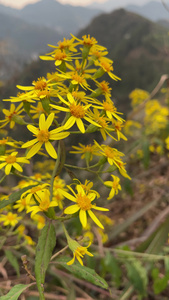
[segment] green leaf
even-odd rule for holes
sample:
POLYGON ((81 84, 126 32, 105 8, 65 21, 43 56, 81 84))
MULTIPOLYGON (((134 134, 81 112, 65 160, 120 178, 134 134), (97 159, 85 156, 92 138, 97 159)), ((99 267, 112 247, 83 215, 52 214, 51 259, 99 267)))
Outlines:
POLYGON ((5 250, 5 254, 8 260, 15 270, 17 274, 18 278, 20 274, 19 265, 19 264, 17 260, 16 256, 14 256, 12 252, 9 250, 5 250))
POLYGON ((159 253, 166 242, 168 237, 169 218, 167 218, 159 227, 156 232, 156 234, 153 239, 151 243, 149 245, 146 251, 148 253, 157 254, 159 253))
POLYGON ((67 265, 67 262, 70 261, 70 258, 65 257, 63 258, 57 259, 55 262, 66 269, 74 275, 79 278, 81 278, 93 284, 101 287, 105 289, 108 289, 108 285, 106 281, 97 274, 94 270, 89 268, 85 266, 81 266, 80 264, 75 262, 75 263, 71 265, 67 265))
POLYGON ((5 199, 1 201, 0 202, 0 209, 1 209, 9 205, 9 204, 13 204, 15 202, 20 199, 21 195, 29 189, 31 189, 33 187, 37 185, 37 184, 33 185, 32 185, 25 187, 22 189, 9 195, 8 199, 9 200, 5 199))
POLYGON ((133 285, 136 290, 141 294, 139 295, 146 295, 146 290, 148 282, 147 273, 146 269, 143 267, 140 261, 135 259, 136 258, 131 258, 133 259, 129 262, 126 262, 125 264, 127 269, 128 277, 130 281, 133 285))
POLYGON ((153 288, 155 294, 159 294, 164 290, 165 290, 168 285, 168 278, 166 277, 162 277, 164 278, 158 278, 154 281, 153 288))
POLYGON ((41 231, 41 235, 40 235, 36 249, 35 266, 35 275, 38 289, 41 296, 43 293, 42 288, 42 284, 44 284, 45 278, 45 274, 51 258, 53 250, 56 244, 56 236, 55 229, 52 223, 49 223, 45 225, 45 226, 41 231))
POLYGON ((113 278, 115 282, 117 287, 120 286, 121 282, 121 278, 122 272, 117 260, 110 252, 107 252, 105 258, 103 258, 103 265, 105 269, 105 271, 112 275, 113 278))
POLYGON ((34 284, 35 283, 31 284, 33 283, 27 285, 19 284, 17 285, 12 288, 9 293, 4 296, 1 296, 0 299, 3 300, 17 300, 19 296, 20 296, 22 292, 30 286, 34 284))

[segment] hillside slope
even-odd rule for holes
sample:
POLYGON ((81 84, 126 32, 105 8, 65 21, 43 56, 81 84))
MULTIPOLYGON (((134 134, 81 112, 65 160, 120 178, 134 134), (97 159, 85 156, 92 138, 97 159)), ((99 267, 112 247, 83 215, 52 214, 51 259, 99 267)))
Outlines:
POLYGON ((151 91, 155 86, 160 78, 161 75, 169 71, 169 43, 168 30, 160 25, 152 22, 134 13, 128 12, 123 9, 119 9, 109 14, 103 14, 95 18, 86 28, 79 32, 79 37, 85 34, 89 34, 97 39, 100 44, 108 48, 109 56, 114 62, 115 74, 122 78, 122 81, 116 84, 113 83, 113 92, 125 101, 126 101, 126 97, 123 95, 128 95, 133 88, 142 88, 151 91))

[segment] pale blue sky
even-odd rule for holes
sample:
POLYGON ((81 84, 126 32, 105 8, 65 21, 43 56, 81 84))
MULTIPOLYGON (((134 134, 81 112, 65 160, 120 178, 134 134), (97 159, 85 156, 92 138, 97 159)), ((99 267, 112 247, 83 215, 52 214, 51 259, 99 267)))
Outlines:
MULTIPOLYGON (((0 0, 0 4, 4 4, 4 5, 13 7, 17 8, 20 8, 26 5, 26 4, 38 2, 40 0, 0 0)), ((94 2, 103 3, 107 1, 108 0, 56 0, 59 2, 63 4, 80 5, 86 5, 90 4, 94 2)), ((151 1, 152 0, 112 0, 112 4, 114 1, 114 7, 116 7, 125 6, 129 4, 134 4, 141 5, 151 1)), ((160 0, 156 0, 154 1, 161 2, 161 0, 160 0)), ((169 1, 167 0, 164 2, 168 3, 169 1)))

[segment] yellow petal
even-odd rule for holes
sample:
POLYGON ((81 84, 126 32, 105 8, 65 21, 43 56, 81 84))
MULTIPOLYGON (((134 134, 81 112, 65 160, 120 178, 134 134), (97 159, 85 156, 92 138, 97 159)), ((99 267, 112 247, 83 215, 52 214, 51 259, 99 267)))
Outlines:
POLYGON ((100 228, 104 229, 103 225, 102 225, 98 219, 91 210, 88 210, 88 213, 89 215, 92 219, 100 228))
POLYGON ((52 144, 48 141, 49 142, 45 142, 45 146, 46 150, 51 157, 55 159, 57 159, 57 154, 52 144))
POLYGON ((39 122, 39 126, 40 130, 44 130, 49 128, 46 127, 45 117, 44 113, 43 115, 42 113, 40 116, 39 122))
POLYGON ((51 125, 54 119, 54 113, 51 113, 47 118, 46 122, 46 126, 48 129, 51 125))
POLYGON ((65 214, 74 214, 75 213, 80 209, 78 205, 76 204, 74 205, 72 205, 66 208, 64 211, 65 214))
POLYGON ((38 143, 33 146, 29 151, 26 156, 28 159, 35 155, 37 152, 38 154, 38 152, 40 149, 43 143, 38 142, 38 143))
POLYGON ((84 229, 86 227, 87 223, 87 218, 86 211, 85 211, 81 209, 79 215, 80 221, 84 229))
POLYGON ((23 172, 23 170, 21 166, 17 163, 13 163, 13 167, 19 171, 19 172, 23 172))
POLYGON ((32 132, 33 134, 37 135, 39 133, 39 129, 32 125, 27 125, 28 130, 32 132))
POLYGON ((79 118, 77 118, 76 121, 77 126, 82 133, 85 133, 85 128, 83 123, 81 119, 79 118))
POLYGON ((33 145, 38 142, 38 139, 36 138, 32 140, 25 143, 20 147, 24 148, 27 148, 33 145))
POLYGON ((10 172, 12 167, 12 164, 7 164, 5 168, 5 174, 8 175, 9 175, 10 172))

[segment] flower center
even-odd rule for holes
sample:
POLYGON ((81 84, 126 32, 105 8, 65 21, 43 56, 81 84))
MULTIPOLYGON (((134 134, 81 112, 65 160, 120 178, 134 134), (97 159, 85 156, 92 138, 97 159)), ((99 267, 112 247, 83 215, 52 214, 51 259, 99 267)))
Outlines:
POLYGON ((78 194, 77 197, 77 203, 81 209, 87 211, 85 210, 90 210, 92 207, 91 201, 87 195, 83 195, 83 196, 80 194, 78 194))
POLYGON ((110 93, 111 88, 109 88, 108 83, 106 81, 102 81, 100 84, 100 86, 102 90, 103 93, 110 93))
POLYGON ((49 140, 50 132, 49 134, 48 130, 40 130, 37 136, 38 141, 41 142, 47 142, 49 140))
POLYGON ((116 112, 117 110, 115 106, 111 103, 106 101, 103 101, 103 106, 105 111, 116 112))
POLYGON ((103 61, 101 62, 101 66, 104 70, 104 71, 108 72, 113 71, 113 69, 112 64, 111 66, 108 62, 103 61))
POLYGON ((115 151, 109 147, 106 147, 105 151, 105 155, 110 158, 115 159, 113 158, 117 157, 117 155, 115 151))
POLYGON ((6 160, 7 164, 12 164, 16 162, 16 156, 9 155, 5 160, 6 160))
POLYGON ((79 118, 84 118, 85 115, 85 111, 83 106, 79 105, 72 104, 71 106, 70 104, 70 112, 74 117, 79 118))
POLYGON ((34 82, 35 84, 35 89, 39 90, 43 90, 47 87, 47 83, 43 80, 39 79, 38 81, 34 82))
POLYGON ((15 116, 17 113, 15 111, 8 116, 6 117, 10 120, 11 120, 14 114, 15 116))
POLYGON ((86 36, 86 35, 82 37, 83 39, 83 45, 90 47, 97 43, 96 39, 94 37, 90 37, 90 35, 86 36))
POLYGON ((78 82, 80 84, 84 83, 84 79, 83 76, 81 76, 76 73, 72 75, 72 80, 74 80, 78 82))
POLYGON ((55 60, 63 60, 67 57, 66 53, 63 52, 59 50, 55 53, 55 60))
POLYGON ((11 222, 12 221, 16 219, 16 214, 8 213, 7 218, 7 220, 11 222))

